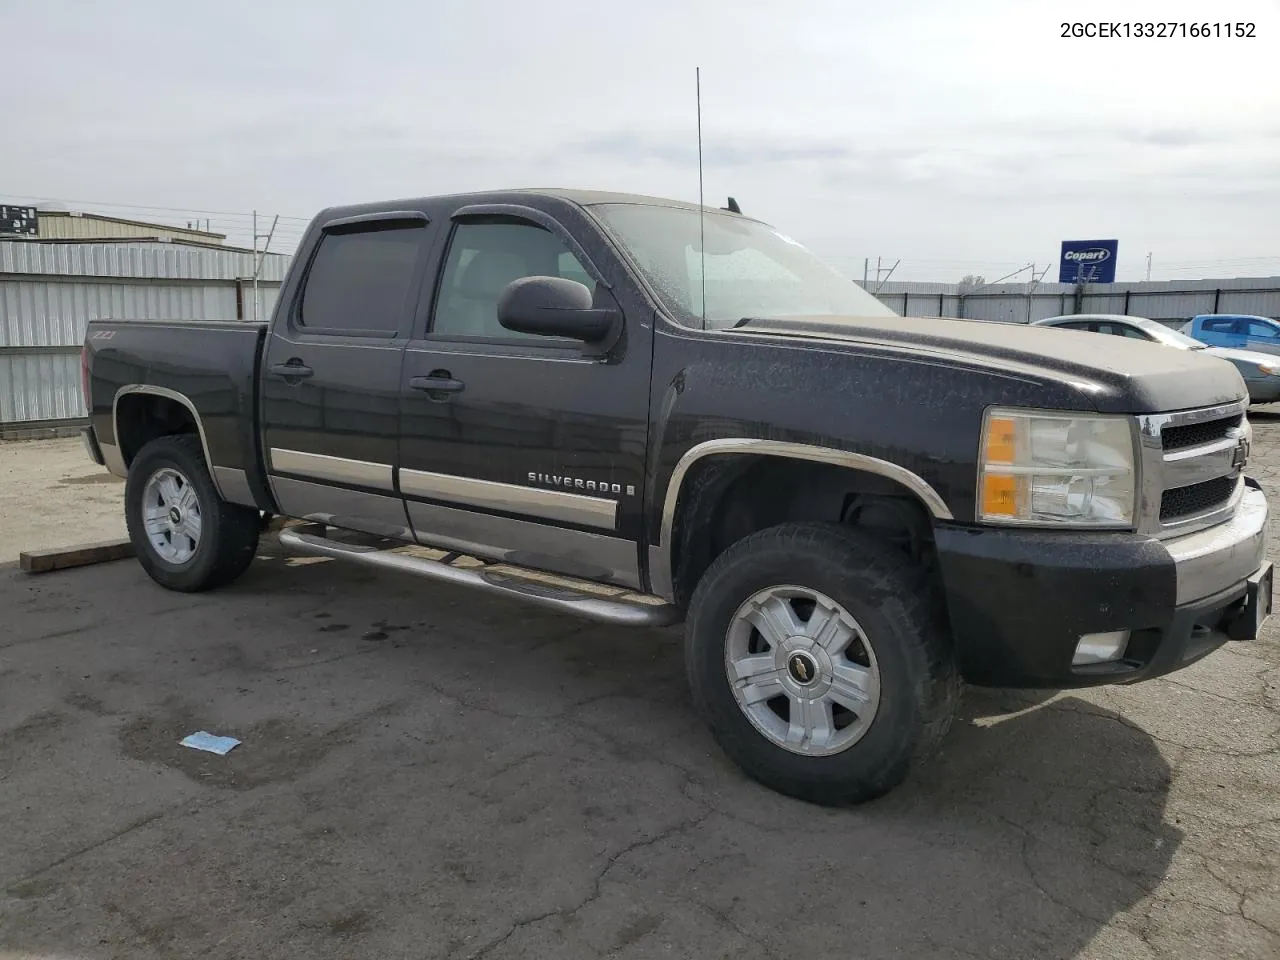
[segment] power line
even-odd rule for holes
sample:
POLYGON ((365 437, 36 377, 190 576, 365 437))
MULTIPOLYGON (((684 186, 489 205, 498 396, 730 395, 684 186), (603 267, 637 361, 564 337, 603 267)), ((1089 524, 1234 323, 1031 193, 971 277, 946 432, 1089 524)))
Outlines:
POLYGON ((1182 261, 1162 261, 1161 267, 1180 269, 1189 269, 1228 265, 1236 265, 1280 263, 1280 255, 1270 257, 1235 258, 1212 260, 1182 261))
MULTIPOLYGON (((902 258, 903 264, 942 264, 980 266, 1010 266, 1022 263, 1019 261, 975 260, 912 258, 902 258)), ((824 259, 856 262, 865 258, 845 255, 827 254, 818 253, 817 255, 824 259)))
MULTIPOLYGON (((24 195, 0 194, 5 200, 31 203, 35 201, 42 201, 90 207, 129 209, 187 214, 196 214, 212 216, 241 218, 251 221, 253 212, 212 210, 196 208, 181 208, 123 203, 93 200, 71 199, 45 195, 24 195)), ((312 218, 287 215, 280 215, 280 219, 308 223, 312 218)))

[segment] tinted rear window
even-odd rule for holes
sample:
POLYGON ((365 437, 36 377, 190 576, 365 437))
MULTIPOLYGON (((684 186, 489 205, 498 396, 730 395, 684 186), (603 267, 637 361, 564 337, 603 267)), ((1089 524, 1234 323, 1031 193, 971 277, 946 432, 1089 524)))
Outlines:
POLYGON ((419 280, 418 264, 427 232, 421 224, 380 225, 371 229, 327 233, 321 241, 308 274, 300 309, 300 323, 309 328, 356 333, 382 333, 390 335, 406 331, 419 280))

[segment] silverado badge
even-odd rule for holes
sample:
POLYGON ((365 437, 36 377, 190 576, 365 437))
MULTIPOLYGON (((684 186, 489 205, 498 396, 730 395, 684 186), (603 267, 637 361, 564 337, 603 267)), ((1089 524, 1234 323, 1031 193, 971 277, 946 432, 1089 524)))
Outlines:
POLYGON ((565 475, 539 473, 531 471, 527 476, 530 483, 561 488, 581 490, 587 493, 621 495, 625 489, 626 496, 636 496, 636 491, 634 485, 624 485, 607 481, 586 480, 565 475))

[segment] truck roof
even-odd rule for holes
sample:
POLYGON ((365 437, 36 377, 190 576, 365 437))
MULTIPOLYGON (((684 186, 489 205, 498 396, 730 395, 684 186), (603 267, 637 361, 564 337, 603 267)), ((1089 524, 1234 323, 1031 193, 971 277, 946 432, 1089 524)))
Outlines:
MULTIPOLYGON (((583 207, 609 203, 660 206, 696 211, 700 206, 695 202, 639 194, 570 188, 538 188, 526 187, 384 200, 357 204, 339 205, 326 208, 317 215, 328 218, 401 209, 418 209, 441 205, 455 206, 462 202, 483 203, 512 203, 524 198, 538 197, 558 199, 583 207)), ((712 213, 752 219, 709 204, 704 204, 702 209, 712 213)))

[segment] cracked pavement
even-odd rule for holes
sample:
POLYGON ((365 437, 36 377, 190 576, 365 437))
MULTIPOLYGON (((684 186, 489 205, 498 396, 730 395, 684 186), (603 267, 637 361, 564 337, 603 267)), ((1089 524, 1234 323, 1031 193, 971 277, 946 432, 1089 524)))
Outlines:
MULTIPOLYGON (((1280 617, 1257 644, 1232 644, 1175 676, 1134 686, 1052 694, 970 690, 941 758, 882 801, 844 811, 808 807, 748 782, 718 751, 688 705, 678 630, 642 632, 595 626, 419 580, 286 556, 269 547, 242 582, 214 594, 182 598, 154 587, 131 561, 31 578, 0 569, 0 960, 86 958, 580 958, 610 957, 1107 958, 1266 958, 1280 953, 1280 617), (223 758, 178 747, 180 737, 200 728, 244 740, 223 758)), ((1280 505, 1280 417, 1255 412, 1254 473, 1280 505)))

